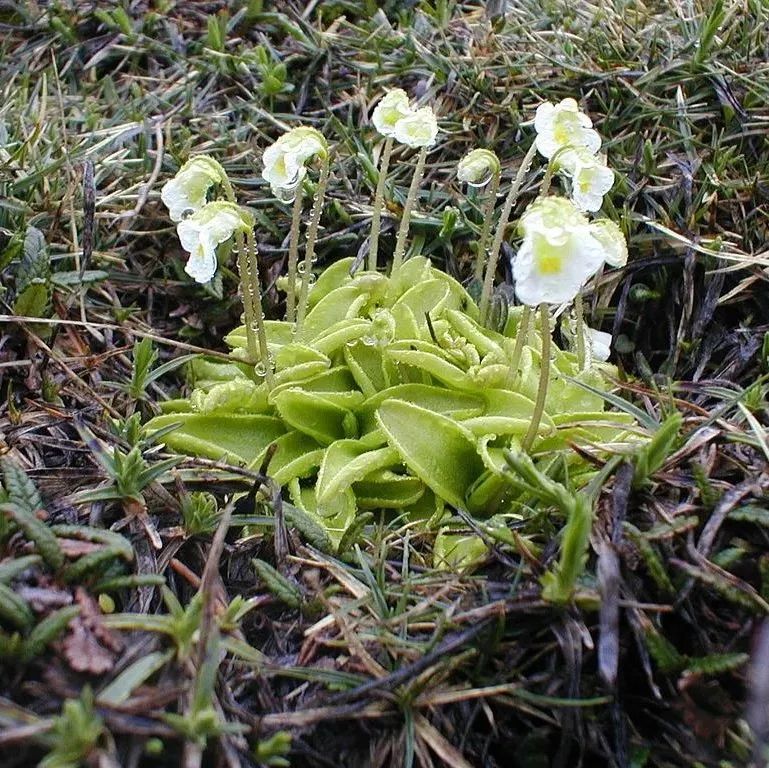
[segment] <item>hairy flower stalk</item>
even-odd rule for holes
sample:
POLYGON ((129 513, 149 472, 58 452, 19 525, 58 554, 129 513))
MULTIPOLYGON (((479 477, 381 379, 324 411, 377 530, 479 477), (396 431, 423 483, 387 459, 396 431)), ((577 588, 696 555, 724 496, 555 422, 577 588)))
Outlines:
POLYGON ((485 325, 488 320, 490 302, 497 265, 502 243, 511 212, 519 194, 522 184, 537 151, 536 144, 532 144, 519 169, 504 203, 497 226, 493 243, 490 251, 485 273, 480 304, 480 313, 481 323, 485 325))
POLYGON ((263 313, 258 266, 258 253, 255 236, 252 228, 246 233, 247 243, 247 266, 249 299, 252 307, 252 314, 250 327, 246 318, 246 325, 247 337, 250 329, 250 335, 258 337, 258 352, 261 365, 264 371, 268 388, 272 389, 273 381, 273 369, 268 347, 263 313))
POLYGON ((312 273, 312 266, 315 255, 315 247, 329 174, 329 157, 326 153, 322 158, 321 170, 308 228, 303 271, 301 277, 301 285, 295 329, 295 333, 301 330, 307 311, 308 295, 310 284, 310 277, 312 273))
POLYGON ((255 363, 259 356, 257 337, 255 333, 253 293, 250 282, 249 255, 245 246, 245 238, 243 233, 236 233, 236 245, 238 270, 241 286, 241 295, 244 311, 244 322, 247 343, 246 348, 250 364, 255 363))
POLYGON ((378 177, 373 208, 369 244, 368 267, 370 271, 376 271, 379 239, 381 224, 381 215, 384 199, 386 181, 393 144, 393 136, 388 136, 385 141, 378 170, 378 177))
MULTIPOLYGON (((250 256, 245 247, 245 237, 243 232, 239 231, 235 233, 235 246, 237 253, 237 259, 238 269, 241 286, 241 298, 244 310, 244 323, 246 331, 248 362, 255 363, 259 356, 259 350, 257 340, 257 335, 254 330, 256 322, 255 317, 254 294, 260 296, 258 283, 252 286, 249 266, 250 256)), ((237 205, 234 189, 228 177, 224 174, 221 182, 223 190, 228 201, 237 205)), ((259 304, 259 313, 261 316, 261 304, 259 304)))
POLYGON ((427 149, 435 144, 438 132, 437 118, 429 106, 414 110, 402 103, 405 94, 396 91, 390 93, 379 104, 385 104, 387 99, 394 101, 393 108, 374 116, 379 131, 388 137, 392 136, 395 141, 420 151, 406 200, 397 236, 392 268, 393 273, 401 266, 404 255, 411 214, 418 193, 418 189, 424 173, 427 149))
POLYGON ((544 198, 548 196, 552 182, 553 177, 555 172, 558 167, 556 160, 551 160, 546 167, 540 187, 538 198, 544 198))
POLYGON ((584 311, 582 295, 581 289, 576 295, 574 301, 575 326, 576 336, 576 347, 578 366, 579 371, 585 370, 586 366, 586 355, 585 334, 586 332, 584 320, 584 311))
POLYGON ((486 260, 486 248, 491 228, 491 224, 500 182, 501 173, 498 169, 492 176, 487 189, 482 211, 483 220, 481 233, 478 243, 478 250, 475 267, 475 280, 479 282, 483 279, 483 271, 486 260))
POLYGON ((292 206, 292 212, 287 269, 288 280, 287 293, 286 316, 287 322, 296 322, 296 285, 299 239, 303 202, 300 188, 297 193, 292 206))
POLYGON ((540 319, 541 351, 540 376, 534 408, 528 430, 523 440, 522 445, 524 452, 529 453, 537 434, 544 410, 547 394, 550 372, 551 338, 549 309, 547 304, 543 302, 539 306, 540 319))
POLYGON ((392 269, 393 275, 402 263, 405 250, 411 215, 418 191, 424 172, 427 151, 427 147, 423 146, 420 151, 404 207, 396 241, 396 245, 393 260, 392 269))
POLYGON ((513 375, 517 374, 519 369, 523 349, 527 342, 533 311, 530 306, 524 304, 519 325, 516 331, 516 335, 515 344, 511 361, 511 368, 513 375))

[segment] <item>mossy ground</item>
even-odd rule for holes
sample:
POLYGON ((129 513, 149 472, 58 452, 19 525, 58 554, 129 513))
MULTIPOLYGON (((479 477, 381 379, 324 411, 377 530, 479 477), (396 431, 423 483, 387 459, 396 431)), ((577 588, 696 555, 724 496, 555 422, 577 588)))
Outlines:
MULTIPOLYGON (((253 747, 280 730, 292 732, 290 765, 743 766, 753 750, 748 722, 762 727, 767 705, 758 662, 751 676, 748 655, 765 658, 769 641, 760 629, 769 609, 766 407, 766 249, 769 170, 769 11, 764 3, 519 2, 502 15, 503 3, 254 2, 246 3, 6 3, 0 7, 0 238, 3 296, 0 366, 2 450, 39 489, 45 524, 113 525, 121 520, 145 586, 110 591, 103 584, 120 553, 69 581, 46 560, 10 578, 9 564, 30 553, 29 537, 18 533, 1 544, 0 573, 40 618, 71 603, 80 606, 80 622, 33 659, 0 661, 0 756, 3 766, 33 765, 51 748, 58 765, 244 765, 257 764, 253 747), (195 285, 183 274, 183 255, 159 198, 160 185, 195 151, 219 158, 256 216, 269 311, 277 312, 279 295, 272 285, 286 255, 289 210, 275 205, 260 177, 262 147, 298 120, 320 129, 335 146, 334 171, 318 249, 321 265, 358 253, 369 227, 377 141, 365 115, 387 87, 401 87, 433 104, 441 119, 442 139, 431 154, 413 233, 423 252, 458 278, 469 277, 477 204, 464 197, 454 178, 456 160, 469 148, 487 145, 499 154, 508 179, 531 144, 533 110, 541 100, 577 96, 594 119, 619 180, 605 205, 627 230, 631 259, 626 269, 600 278, 587 302, 590 324, 612 332, 627 397, 657 418, 678 409, 685 419, 680 443, 650 484, 633 489, 628 469, 611 476, 601 494, 581 599, 567 610, 544 603, 538 577, 557 555, 560 524, 544 512, 528 526, 543 544, 541 557, 500 544, 474 575, 452 575, 430 569, 429 538, 374 519, 345 561, 321 554, 278 515, 269 531, 232 529, 219 560, 210 524, 187 536, 179 529, 184 493, 203 489, 219 498, 250 486, 250 473, 195 459, 178 464, 176 482, 147 484, 147 510, 131 501, 74 505, 72 495, 102 486, 104 445, 127 446, 128 432, 108 428, 108 420, 151 414, 153 400, 170 397, 182 383, 178 372, 135 387, 134 342, 151 337, 163 362, 199 348, 219 350, 240 312, 235 273, 226 270, 212 292, 195 285), (167 634, 111 628, 98 616, 111 608, 152 617, 167 612, 152 577, 159 573, 183 606, 188 606, 204 575, 209 598, 199 620, 206 636, 213 615, 239 594, 257 602, 230 635, 265 654, 250 664, 171 655, 167 634), (164 714, 194 714, 197 691, 207 690, 218 721, 244 727, 200 742, 164 714), (77 729, 73 713, 51 730, 67 699, 86 699, 91 687, 101 727, 77 729), (156 653, 157 669, 138 687, 108 688, 135 661, 156 653), (28 225, 43 231, 47 248, 16 248, 28 225), (276 566, 284 581, 254 576, 253 557, 276 566), (37 307, 54 323, 30 323, 13 316, 37 307), (32 273, 43 287, 18 304, 32 273), (80 269, 90 282, 81 294, 80 269)), ((398 156, 383 248, 388 254, 410 177, 410 155, 398 156)), ((83 557, 99 546, 69 533, 67 558, 83 557)), ((261 521, 276 509, 245 506, 237 512, 261 521)), ((538 180, 533 174, 521 202, 529 202, 538 180)))

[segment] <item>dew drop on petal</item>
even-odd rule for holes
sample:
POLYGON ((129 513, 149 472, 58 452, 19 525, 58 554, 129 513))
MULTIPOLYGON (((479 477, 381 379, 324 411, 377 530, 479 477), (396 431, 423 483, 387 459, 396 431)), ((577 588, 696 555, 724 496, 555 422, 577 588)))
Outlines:
POLYGON ((486 175, 478 180, 466 182, 469 187, 480 188, 485 186, 491 181, 493 174, 491 170, 489 169, 486 175))
POLYGON ((282 187, 276 190, 275 191, 276 198, 280 201, 288 204, 293 203, 297 195, 298 185, 291 187, 282 187))

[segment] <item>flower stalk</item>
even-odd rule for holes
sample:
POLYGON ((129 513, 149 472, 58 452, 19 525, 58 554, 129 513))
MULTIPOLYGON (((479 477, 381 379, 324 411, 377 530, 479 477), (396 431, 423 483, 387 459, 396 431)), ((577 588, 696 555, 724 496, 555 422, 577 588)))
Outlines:
POLYGON ((548 195, 555 171, 558 167, 553 159, 548 164, 545 170, 538 197, 540 198, 544 198, 548 195))
MULTIPOLYGON (((247 352, 250 363, 255 364, 260 355, 257 334, 255 330, 256 322, 254 296, 259 297, 259 313, 261 317, 261 304, 258 277, 256 283, 253 282, 251 264, 252 258, 255 264, 255 258, 246 247, 246 240, 242 231, 237 231, 235 235, 235 245, 237 253, 237 260, 241 289, 241 298, 244 310, 244 323, 246 331, 247 352)), ((225 173, 222 178, 221 183, 226 199, 233 204, 237 204, 234 188, 225 173)))
POLYGON ((235 239, 236 243, 237 261, 241 287, 241 296, 244 312, 244 322, 246 333, 248 359, 250 364, 255 364, 259 356, 257 337, 254 331, 254 315, 253 292, 251 286, 249 262, 250 258, 245 246, 245 238, 242 232, 238 232, 235 239))
POLYGON ((381 156, 373 209, 369 244, 368 267, 370 271, 376 271, 379 239, 381 224, 381 216, 384 200, 386 181, 393 145, 393 139, 390 135, 385 141, 381 156))
POLYGON ((478 250, 474 276, 476 281, 480 283, 483 278, 483 271, 486 260, 486 247, 491 229, 491 224, 501 177, 501 171, 498 170, 493 173, 488 185, 482 211, 483 220, 481 234, 477 244, 478 250))
POLYGON ((582 291, 580 290, 576 295, 574 301, 575 324, 576 342, 576 348, 578 365, 578 369, 582 371, 586 369, 586 351, 585 336, 586 332, 584 320, 584 308, 583 304, 582 291))
POLYGON ((544 411, 550 373, 551 338, 549 310, 547 304, 543 302, 539 306, 540 319, 541 347, 540 378, 534 408, 528 430, 523 440, 522 447, 525 453, 529 453, 536 438, 544 411))
POLYGON ((518 373, 523 349, 527 342, 533 310, 529 305, 524 305, 521 316, 519 326, 516 332, 516 338, 511 361, 511 369, 514 376, 518 373))
POLYGON ((258 339, 258 356, 265 375, 268 388, 271 389, 273 385, 273 378, 272 361, 270 357, 265 329, 258 268, 258 251, 253 229, 249 229, 246 236, 247 242, 247 265, 249 297, 252 309, 251 316, 251 323, 246 325, 248 339, 249 327, 251 335, 258 339))
POLYGON ((312 271, 312 266, 315 256, 315 246, 329 175, 329 158, 327 154, 322 157, 322 166, 308 226, 303 271, 301 277, 301 285, 295 329, 295 333, 299 332, 302 328, 307 311, 308 296, 312 271))
POLYGON ((424 172, 427 150, 427 146, 422 146, 417 161, 405 204, 397 236, 396 244, 392 267, 392 273, 395 274, 402 264, 406 246, 406 240, 408 233, 411 215, 418 191, 424 172))
POLYGON ((288 281, 287 290, 286 321, 293 323, 296 319, 296 286, 299 240, 302 206, 301 184, 293 201, 290 233, 287 271, 288 281))
POLYGON ((490 303, 500 250, 512 209, 517 199, 526 174, 537 152, 536 144, 532 144, 525 157, 518 171, 506 198, 500 215, 485 271, 480 306, 480 313, 481 323, 485 325, 488 320, 490 303))

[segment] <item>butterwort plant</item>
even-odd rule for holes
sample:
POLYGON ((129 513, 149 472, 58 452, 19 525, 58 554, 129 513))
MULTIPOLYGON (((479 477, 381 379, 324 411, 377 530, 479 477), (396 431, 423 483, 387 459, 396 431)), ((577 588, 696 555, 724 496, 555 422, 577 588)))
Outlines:
MULTIPOLYGON (((534 123, 537 133, 495 216, 503 169, 491 149, 474 149, 458 164, 458 180, 485 190, 476 275, 484 281, 478 304, 463 285, 418 253, 406 258, 411 211, 416 207, 427 154, 440 134, 432 107, 414 105, 403 90, 388 91, 373 110, 372 121, 381 142, 366 269, 355 271, 355 259, 344 257, 312 276, 315 244, 331 169, 328 142, 313 128, 297 127, 285 133, 263 153, 264 177, 278 201, 293 204, 284 319, 264 320, 258 303, 244 304, 244 323, 225 338, 232 351, 229 363, 197 356, 190 364, 191 394, 161 405, 164 412, 145 425, 150 432, 161 430, 170 450, 266 469, 289 503, 323 527, 336 546, 361 516, 373 510, 436 531, 435 562, 457 565, 467 561, 466 553, 485 549, 480 538, 456 535, 457 512, 468 513, 497 527, 528 512, 526 484, 511 480, 509 455, 525 455, 540 474, 559 473, 576 492, 596 473, 587 453, 599 460, 630 450, 645 436, 631 415, 605 409, 614 369, 607 361, 610 340, 581 324, 572 349, 561 349, 552 338, 552 308, 571 304, 598 270, 626 262, 627 247, 619 226, 605 218, 592 219, 573 191, 586 151, 596 158, 601 139, 573 100, 539 107, 534 123), (512 307, 502 323, 492 323, 488 312, 498 259, 517 201, 538 152, 548 161, 540 195, 519 215, 513 269, 518 306, 512 307), (378 240, 388 172, 396 144, 403 147, 397 158, 417 152, 389 271, 379 267, 378 240), (312 168, 319 174, 302 255, 299 242, 304 181, 312 168), (548 193, 552 177, 563 178, 567 196, 548 193), (262 324, 255 339, 248 312, 262 324)), ((236 203, 230 182, 203 159, 193 176, 186 165, 178 173, 193 178, 183 200, 179 183, 163 194, 172 215, 180 214, 179 235, 190 254, 215 269, 219 244, 242 236, 250 262, 241 273, 243 296, 260 295, 253 219, 236 203)))

